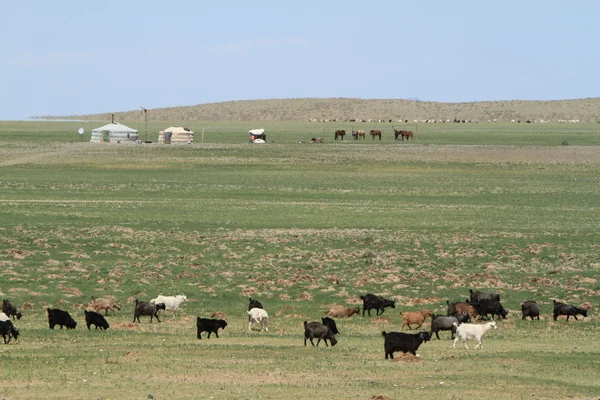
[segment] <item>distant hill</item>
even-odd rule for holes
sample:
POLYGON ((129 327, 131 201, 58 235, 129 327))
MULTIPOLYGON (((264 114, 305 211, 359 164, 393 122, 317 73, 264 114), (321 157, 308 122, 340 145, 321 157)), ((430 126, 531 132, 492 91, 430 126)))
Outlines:
MULTIPOLYGON (((578 120, 582 122, 600 122, 600 98, 545 101, 528 101, 518 100, 454 103, 449 103, 396 99, 319 98, 292 98, 286 99, 252 100, 221 102, 186 106, 152 109, 148 119, 160 121, 302 121, 327 119, 348 120, 353 119, 390 120, 424 120, 428 119, 441 120, 454 119, 477 120, 483 122, 496 119, 499 123, 513 120, 549 120, 553 122, 560 120, 578 120)), ((42 116, 38 118, 61 119, 110 120, 111 112, 91 115, 42 116)), ((139 120, 141 110, 114 112, 116 120, 139 120)))

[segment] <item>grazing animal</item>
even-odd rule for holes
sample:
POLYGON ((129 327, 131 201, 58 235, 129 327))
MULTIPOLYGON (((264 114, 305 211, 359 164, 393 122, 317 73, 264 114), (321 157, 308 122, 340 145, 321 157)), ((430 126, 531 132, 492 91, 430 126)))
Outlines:
POLYGON ((395 308, 395 300, 391 300, 383 298, 383 297, 372 294, 368 294, 359 297, 363 300, 363 309, 362 314, 364 318, 365 311, 367 311, 370 317, 370 309, 376 309, 377 311, 376 315, 378 316, 384 312, 386 307, 395 308))
POLYGON ((479 348, 483 349, 482 341, 482 337, 491 329, 497 329, 496 322, 492 321, 484 324, 472 324, 464 323, 459 325, 455 323, 456 327, 456 338, 454 339, 453 346, 454 350, 458 340, 462 340, 465 348, 469 349, 466 340, 471 339, 475 339, 479 342, 475 348, 479 348))
POLYGON ((417 329, 421 328, 422 325, 427 317, 431 317, 433 313, 429 310, 424 310, 422 311, 406 312, 402 312, 403 322, 401 326, 401 331, 406 326, 408 326, 409 330, 412 330, 411 324, 418 324, 417 329))
POLYGON ((470 293, 470 301, 473 302, 479 302, 483 300, 494 300, 499 302, 500 300, 500 295, 495 293, 491 293, 478 291, 474 291, 471 289, 469 289, 470 293))
POLYGON ((263 305, 257 300, 250 298, 249 299, 249 304, 248 311, 249 311, 253 308, 258 308, 263 309, 263 305))
POLYGON ((400 351, 405 353, 409 353, 415 356, 417 350, 422 343, 430 340, 431 336, 426 330, 415 334, 411 334, 400 332, 392 332, 386 333, 384 330, 381 335, 385 338, 384 343, 385 358, 388 359, 388 355, 392 359, 394 358, 393 353, 400 351))
POLYGON ((304 346, 309 339, 311 343, 314 347, 315 345, 312 339, 317 338, 318 340, 316 345, 317 347, 322 339, 325 343, 328 347, 327 341, 329 340, 333 348, 337 344, 337 340, 334 335, 330 328, 325 325, 318 322, 313 322, 309 323, 306 321, 304 321, 304 326, 305 330, 304 337, 304 346))
POLYGON ((314 136, 311 140, 311 143, 324 143, 324 139, 320 137, 314 138, 314 136))
POLYGON ((358 130, 358 137, 359 139, 363 139, 364 141, 365 137, 365 131, 363 130, 358 130))
POLYGON ((9 317, 15 318, 18 320, 20 320, 22 316, 22 313, 18 312, 18 311, 16 307, 10 300, 6 299, 4 299, 2 305, 2 312, 3 312, 9 317))
POLYGON ((89 311, 85 310, 84 312, 86 323, 88 330, 91 330, 91 325, 95 325, 95 329, 99 328, 104 330, 109 329, 109 325, 104 316, 98 313, 93 311, 89 311))
POLYGON ((336 322, 331 318, 327 317, 323 317, 325 318, 322 318, 322 324, 326 326, 331 330, 333 334, 339 334, 339 330, 337 328, 336 322))
POLYGON ((175 311, 179 308, 182 303, 187 302, 187 299, 186 295, 182 294, 183 295, 167 296, 160 295, 155 298, 150 300, 150 304, 156 305, 162 303, 166 306, 165 310, 171 311, 175 311))
POLYGON ((359 307, 349 308, 339 305, 332 305, 326 313, 326 315, 330 317, 341 318, 348 318, 355 314, 359 314, 360 310, 359 311, 359 307))
POLYGON ((479 314, 475 308, 470 304, 468 300, 465 302, 457 302, 451 303, 447 300, 448 309, 447 311, 447 315, 457 315, 466 314, 469 320, 479 318, 479 314))
POLYGON ((162 303, 153 304, 148 302, 140 302, 136 298, 134 313, 133 322, 141 322, 139 318, 141 316, 150 316, 150 321, 152 324, 152 320, 155 316, 159 323, 160 321, 158 314, 158 310, 166 310, 166 304, 162 303))
POLYGON ((495 300, 491 300, 481 300, 478 302, 471 302, 470 304, 476 309, 480 316, 488 318, 488 314, 491 314, 492 320, 495 316, 502 317, 504 320, 508 314, 508 311, 503 307, 499 301, 495 300))
POLYGON ((354 130, 352 130, 352 133, 351 133, 354 140, 358 140, 358 131, 354 130))
POLYGON ((401 131, 403 132, 402 137, 403 142, 406 138, 406 141, 412 140, 414 136, 413 132, 411 131, 401 131))
POLYGON ((63 329, 63 326, 66 326, 67 329, 75 329, 77 325, 76 321, 72 318, 68 312, 58 309, 53 309, 47 308, 48 319, 49 323, 49 328, 53 330, 56 325, 60 325, 60 329, 63 329))
POLYGON ((115 309, 121 311, 121 306, 117 304, 114 300, 106 298, 102 298, 94 299, 92 296, 92 302, 87 306, 97 312, 104 310, 105 312, 105 316, 107 315, 109 310, 112 310, 115 315, 116 315, 115 309))
POLYGON ((554 305, 554 309, 553 318, 555 322, 557 320, 558 316, 563 315, 567 316, 566 320, 568 321, 570 316, 573 316, 577 321, 577 314, 584 316, 582 317, 587 317, 587 311, 589 310, 584 309, 571 305, 559 302, 553 300, 554 305))
POLYGON ((0 334, 2 335, 4 342, 4 344, 9 344, 11 339, 11 335, 15 340, 18 340, 19 332, 18 328, 15 327, 10 319, 4 321, 0 321, 0 334))
POLYGON ((530 317, 531 321, 532 320, 537 317, 537 320, 540 320, 540 308, 538 304, 534 301, 526 301, 521 305, 522 315, 522 320, 526 319, 526 317, 530 317))
POLYGON ((344 139, 345 131, 346 130, 336 130, 335 133, 335 137, 334 135, 335 140, 338 140, 338 137, 340 137, 342 141, 344 139))
POLYGON ((465 314, 460 314, 458 315, 445 316, 441 315, 437 316, 432 314, 431 331, 432 338, 434 333, 439 341, 440 338, 438 332, 441 331, 451 331, 451 340, 453 340, 456 332, 456 327, 455 323, 460 324, 466 322, 469 317, 465 314))
POLYGON ((211 333, 215 334, 217 338, 219 338, 218 331, 219 328, 224 329, 227 325, 227 321, 220 319, 210 319, 197 317, 196 325, 197 327, 197 339, 201 339, 201 332, 208 332, 207 338, 210 338, 211 333))
POLYGON ((253 308, 248 311, 249 321, 249 329, 251 331, 252 323, 256 323, 260 324, 261 331, 268 331, 268 327, 269 319, 268 313, 263 309, 259 308, 253 308))
POLYGON ((372 141, 376 136, 380 139, 378 140, 381 140, 381 131, 379 130, 370 130, 370 132, 369 132, 372 138, 372 141))
POLYGON ((0 321, 4 322, 10 320, 10 319, 4 312, 0 312, 0 321))

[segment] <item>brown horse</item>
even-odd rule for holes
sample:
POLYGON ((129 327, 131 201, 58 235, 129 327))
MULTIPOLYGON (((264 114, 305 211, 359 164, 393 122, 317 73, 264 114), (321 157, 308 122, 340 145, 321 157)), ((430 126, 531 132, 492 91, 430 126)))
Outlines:
POLYGON ((346 130, 336 130, 335 133, 334 139, 337 140, 338 140, 338 136, 341 137, 341 141, 342 140, 344 139, 345 131, 346 130))
POLYGON ((411 131, 403 131, 402 140, 406 139, 408 142, 408 140, 412 140, 414 137, 413 132, 411 131))
POLYGON ((358 136, 359 140, 361 137, 364 141, 365 137, 365 131, 363 130, 358 130, 358 136))
POLYGON ((370 134, 372 138, 372 141, 376 135, 377 137, 378 135, 380 141, 381 139, 381 131, 379 130, 370 130, 370 134))

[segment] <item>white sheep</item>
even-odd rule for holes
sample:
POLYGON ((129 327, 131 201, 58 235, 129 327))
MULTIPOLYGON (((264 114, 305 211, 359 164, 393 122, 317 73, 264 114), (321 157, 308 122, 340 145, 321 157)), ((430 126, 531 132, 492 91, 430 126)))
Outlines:
POLYGON ((268 331, 268 327, 269 317, 267 313, 264 309, 258 308, 253 308, 247 312, 249 317, 249 329, 250 331, 253 323, 259 323, 261 327, 261 331, 268 331))
POLYGON ((456 337, 453 343, 453 348, 455 349, 456 344, 459 339, 462 340, 464 345, 466 349, 469 349, 466 342, 467 339, 475 339, 478 341, 478 345, 474 348, 479 348, 483 349, 482 338, 488 330, 493 329, 497 329, 496 322, 492 321, 484 324, 469 324, 465 323, 458 325, 456 322, 452 325, 456 326, 456 337))
POLYGON ((184 295, 168 296, 159 295, 155 298, 150 300, 150 304, 155 304, 164 303, 167 309, 165 310, 176 311, 182 303, 187 302, 187 297, 183 294, 184 295))

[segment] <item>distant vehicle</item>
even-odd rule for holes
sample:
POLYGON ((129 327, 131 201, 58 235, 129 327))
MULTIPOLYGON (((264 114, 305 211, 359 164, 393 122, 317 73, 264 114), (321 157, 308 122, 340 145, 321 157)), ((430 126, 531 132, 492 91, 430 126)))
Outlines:
POLYGON ((250 142, 252 143, 261 144, 266 143, 266 136, 265 129, 259 128, 261 129, 253 129, 249 131, 250 137, 250 142))

